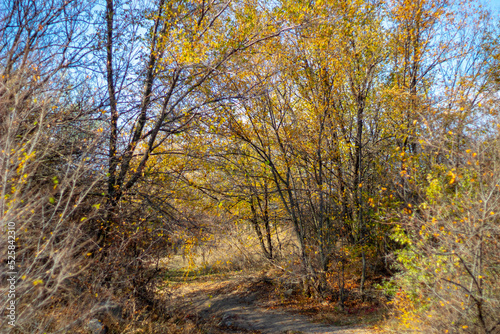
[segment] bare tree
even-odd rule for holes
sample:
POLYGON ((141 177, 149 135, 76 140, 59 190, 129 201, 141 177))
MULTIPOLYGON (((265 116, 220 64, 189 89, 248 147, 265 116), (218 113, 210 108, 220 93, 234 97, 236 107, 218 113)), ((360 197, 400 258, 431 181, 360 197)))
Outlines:
POLYGON ((80 77, 71 69, 79 64, 84 54, 85 20, 89 3, 83 4, 78 1, 6 1, 1 4, 0 31, 0 180, 1 184, 0 217, 1 226, 0 251, 6 261, 2 263, 1 294, 9 298, 3 298, 0 307, 3 314, 12 316, 0 319, 1 330, 13 329, 19 332, 41 333, 77 324, 89 313, 83 308, 93 301, 82 300, 72 282, 87 266, 93 249, 85 229, 88 220, 93 214, 87 196, 102 174, 98 165, 94 164, 96 147, 100 137, 99 123, 95 120, 86 100, 86 94, 76 95, 80 77), (60 313, 62 308, 79 303, 81 307, 73 307, 73 312, 60 313))

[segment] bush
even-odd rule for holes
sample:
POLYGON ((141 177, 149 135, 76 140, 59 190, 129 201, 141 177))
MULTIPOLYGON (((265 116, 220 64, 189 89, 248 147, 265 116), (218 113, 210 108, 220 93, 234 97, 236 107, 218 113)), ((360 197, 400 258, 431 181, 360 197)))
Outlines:
POLYGON ((464 165, 459 168, 447 168, 445 173, 438 175, 429 175, 429 184, 427 190, 427 201, 423 202, 417 212, 410 217, 406 233, 398 233, 400 239, 406 240, 408 246, 397 255, 404 272, 398 282, 409 297, 413 308, 418 308, 422 321, 421 327, 427 332, 480 333, 497 333, 500 329, 500 323, 497 318, 500 313, 500 287, 497 282, 500 275, 500 148, 498 137, 463 152, 464 165))

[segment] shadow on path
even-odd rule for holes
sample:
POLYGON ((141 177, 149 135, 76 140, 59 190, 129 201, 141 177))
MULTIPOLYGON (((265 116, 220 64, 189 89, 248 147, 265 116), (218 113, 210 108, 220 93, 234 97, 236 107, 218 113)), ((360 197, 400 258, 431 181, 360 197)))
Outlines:
POLYGON ((323 333, 352 334, 370 334, 369 330, 358 327, 344 327, 313 323, 306 316, 298 315, 283 311, 267 309, 259 305, 256 292, 244 294, 235 289, 239 282, 230 281, 211 283, 199 289, 193 288, 185 290, 180 289, 174 294, 173 305, 180 307, 187 313, 206 319, 218 319, 220 328, 228 328, 228 332, 234 332, 238 330, 266 333, 323 333))

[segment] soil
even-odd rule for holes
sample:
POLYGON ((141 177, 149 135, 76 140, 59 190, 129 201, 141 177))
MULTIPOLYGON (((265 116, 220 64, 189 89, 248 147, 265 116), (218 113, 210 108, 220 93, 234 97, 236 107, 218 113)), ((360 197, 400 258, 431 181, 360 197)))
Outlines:
POLYGON ((213 278, 204 282, 196 281, 180 283, 167 289, 173 294, 169 297, 171 310, 183 311, 185 319, 194 319, 198 321, 209 321, 216 324, 218 331, 225 333, 325 333, 350 334, 370 334, 375 332, 366 327, 360 326, 338 326, 327 324, 314 323, 308 316, 295 313, 278 306, 266 299, 271 283, 267 282, 258 276, 238 275, 224 278, 213 278))

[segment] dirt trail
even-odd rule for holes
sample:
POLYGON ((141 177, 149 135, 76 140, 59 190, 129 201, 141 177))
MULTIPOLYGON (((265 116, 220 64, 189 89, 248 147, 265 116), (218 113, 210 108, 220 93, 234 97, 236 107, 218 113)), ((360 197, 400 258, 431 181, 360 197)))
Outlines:
POLYGON ((326 333, 349 334, 371 334, 370 330, 359 327, 343 327, 313 323, 305 316, 294 314, 281 310, 272 310, 265 308, 264 302, 258 299, 259 291, 249 291, 249 287, 255 284, 259 279, 255 277, 233 277, 222 281, 191 284, 184 284, 174 290, 171 302, 172 307, 183 310, 188 313, 187 317, 200 317, 204 319, 216 320, 221 328, 229 333, 242 332, 267 333, 326 333))

